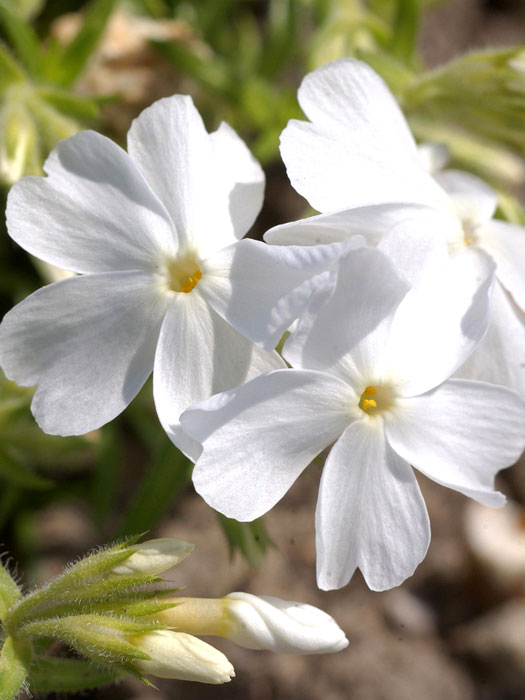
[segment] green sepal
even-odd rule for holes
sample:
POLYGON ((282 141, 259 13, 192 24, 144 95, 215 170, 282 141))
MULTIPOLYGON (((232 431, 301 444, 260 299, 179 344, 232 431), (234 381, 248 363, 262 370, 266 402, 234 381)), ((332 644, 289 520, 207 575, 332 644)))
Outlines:
MULTIPOLYGON (((109 571, 129 558, 135 550, 131 548, 123 549, 129 540, 87 557, 70 566, 52 582, 28 595, 11 610, 7 623, 12 631, 39 615, 45 616, 47 609, 55 606, 57 600, 69 599, 75 601, 82 595, 82 591, 88 591, 90 583, 96 578, 100 578, 109 571)), ((149 582, 147 577, 141 577, 141 582, 149 582)))
POLYGON ((46 657, 37 657, 32 665, 29 676, 29 688, 32 692, 43 693, 58 693, 88 690, 110 685, 121 678, 123 674, 100 666, 88 661, 64 658, 46 657))
POLYGON ((0 700, 14 700, 18 694, 26 680, 31 663, 32 655, 31 643, 19 640, 15 641, 12 637, 7 637, 0 652, 0 700))
POLYGON ((94 615, 77 615, 63 618, 55 618, 27 623, 18 632, 20 637, 28 639, 41 637, 48 638, 57 638, 84 656, 102 664, 121 663, 130 662, 134 660, 150 660, 149 655, 126 641, 124 635, 138 635, 147 633, 165 627, 154 624, 136 623, 130 620, 94 615))
POLYGON ((0 564, 0 621, 4 622, 11 607, 17 603, 21 599, 22 594, 16 583, 5 567, 0 564))

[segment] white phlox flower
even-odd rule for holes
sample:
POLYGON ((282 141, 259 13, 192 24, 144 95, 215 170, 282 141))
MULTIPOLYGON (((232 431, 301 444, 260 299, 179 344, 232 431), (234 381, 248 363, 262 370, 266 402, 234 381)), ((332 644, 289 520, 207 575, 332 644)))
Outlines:
POLYGON ((171 599, 174 606, 152 616, 154 620, 171 627, 195 635, 209 635, 227 638, 244 647, 256 650, 268 650, 279 653, 300 654, 314 654, 335 653, 347 647, 348 641, 344 633, 332 617, 318 608, 300 602, 284 600, 274 596, 258 596, 243 592, 234 592, 220 599, 206 598, 186 598, 175 596, 171 599))
POLYGON ((315 251, 301 248, 283 250, 252 240, 239 240, 252 224, 262 204, 265 175, 237 134, 224 122, 214 133, 208 133, 190 97, 174 96, 156 102, 134 121, 128 134, 128 153, 104 136, 87 130, 59 143, 43 166, 48 177, 25 177, 10 190, 7 209, 8 230, 12 238, 27 251, 50 264, 81 274, 38 290, 6 315, 0 329, 0 364, 9 378, 24 386, 38 385, 32 404, 32 411, 44 432, 62 435, 82 434, 112 420, 133 400, 154 367, 154 398, 159 417, 172 442, 194 458, 199 448, 180 430, 179 415, 190 404, 284 364, 273 350, 286 327, 300 314, 308 298, 310 279, 321 273, 334 255, 332 245, 315 251))
POLYGON ((480 247, 490 254, 497 264, 494 306, 489 331, 470 362, 461 371, 461 375, 507 385, 525 396, 525 228, 492 218, 497 205, 497 195, 489 186, 471 174, 452 170, 440 170, 446 154, 434 148, 430 151, 418 149, 403 115, 383 80, 367 65, 355 59, 340 59, 316 70, 305 77, 298 91, 299 103, 309 121, 291 120, 281 135, 281 152, 292 185, 321 215, 276 227, 265 234, 265 241, 280 245, 298 244, 309 245, 343 240, 356 232, 365 235, 372 246, 394 225, 405 219, 426 214, 438 222, 452 256, 462 250, 480 247))
POLYGON ((181 423, 190 436, 204 446, 193 473, 195 488, 214 509, 242 521, 257 518, 276 504, 312 459, 334 442, 323 469, 316 513, 317 580, 322 590, 345 586, 358 566, 372 590, 383 590, 399 584, 414 571, 427 550, 430 534, 427 512, 411 465, 435 481, 488 505, 502 505, 505 497, 493 490, 495 473, 516 461, 525 444, 525 405, 518 395, 503 387, 467 380, 447 379, 476 347, 487 328, 494 264, 481 250, 449 259, 442 235, 423 231, 418 238, 412 228, 406 223, 380 241, 385 250, 362 248, 343 255, 336 281, 319 294, 284 346, 283 356, 295 369, 276 370, 209 399, 183 413, 181 423), (402 238, 413 241, 409 255, 402 238), (399 250, 395 268, 388 258, 399 250), (403 255, 404 279, 398 272, 403 255))

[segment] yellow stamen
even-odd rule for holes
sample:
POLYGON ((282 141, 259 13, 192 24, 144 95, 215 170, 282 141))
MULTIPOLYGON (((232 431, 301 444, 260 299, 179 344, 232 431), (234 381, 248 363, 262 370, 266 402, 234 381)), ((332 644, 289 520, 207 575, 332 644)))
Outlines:
POLYGON ((182 286, 181 284, 180 292, 184 293, 188 293, 192 291, 202 277, 202 273, 198 267, 182 286))
POLYGON ((465 241, 465 245, 468 246, 472 245, 473 241, 471 237, 469 236, 465 236, 464 241, 465 241))
POLYGON ((166 266, 165 271, 167 284, 169 289, 174 292, 187 294, 191 292, 202 278, 202 274, 195 255, 187 254, 166 261, 166 266))
POLYGON ((370 416, 374 416, 389 410, 393 406, 394 398, 392 387, 388 385, 381 385, 367 385, 360 397, 359 404, 359 408, 370 416))

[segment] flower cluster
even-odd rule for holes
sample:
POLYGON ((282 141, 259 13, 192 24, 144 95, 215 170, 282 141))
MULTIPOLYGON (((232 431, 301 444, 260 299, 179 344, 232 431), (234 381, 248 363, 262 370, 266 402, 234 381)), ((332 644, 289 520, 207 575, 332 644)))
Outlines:
POLYGON ((218 599, 185 598, 173 595, 173 591, 150 587, 163 581, 158 576, 183 560, 193 549, 193 545, 174 538, 163 538, 139 543, 129 540, 89 555, 69 567, 50 583, 24 596, 5 568, 0 565, 0 620, 6 639, 0 651, 0 670, 9 685, 1 685, 2 698, 14 699, 25 680, 32 690, 72 690, 67 685, 68 670, 72 665, 77 677, 75 689, 80 690, 105 684, 129 673, 149 682, 145 676, 195 681, 216 684, 228 682, 235 675, 233 666, 224 654, 195 635, 219 635, 250 649, 264 649, 282 653, 316 654, 338 652, 348 645, 347 639, 332 617, 315 607, 273 597, 262 597, 240 592, 218 599), (42 653, 50 639, 59 640, 79 653, 86 661, 54 658, 42 653), (50 657, 56 662, 49 668, 50 657))
MULTIPOLYGON (((44 165, 48 178, 25 177, 12 188, 6 212, 10 236, 32 255, 79 274, 39 290, 7 314, 0 329, 0 363, 8 376, 24 386, 38 385, 31 409, 44 431, 62 435, 79 434, 103 425, 127 407, 153 369, 154 398, 160 421, 174 443, 195 461, 194 487, 210 505, 229 517, 250 521, 266 512, 282 497, 311 460, 332 445, 322 476, 316 515, 319 587, 329 589, 344 586, 359 567, 371 589, 381 590, 400 584, 423 559, 430 539, 428 515, 411 465, 432 479, 487 505, 503 505, 504 497, 494 490, 494 475, 517 459, 525 446, 525 230, 494 218, 498 198, 491 188, 470 174, 443 169, 442 151, 419 150, 397 104, 380 78, 366 64, 347 58, 322 67, 303 79, 298 100, 309 121, 291 121, 282 135, 281 151, 292 184, 321 214, 269 230, 263 243, 241 238, 251 226, 262 204, 264 176, 245 145, 226 124, 208 134, 190 98, 179 95, 159 101, 136 118, 129 132, 127 153, 103 136, 88 131, 61 142, 44 165), (280 356, 273 348, 296 320, 280 356)), ((242 609, 237 593, 231 619, 242 609)))

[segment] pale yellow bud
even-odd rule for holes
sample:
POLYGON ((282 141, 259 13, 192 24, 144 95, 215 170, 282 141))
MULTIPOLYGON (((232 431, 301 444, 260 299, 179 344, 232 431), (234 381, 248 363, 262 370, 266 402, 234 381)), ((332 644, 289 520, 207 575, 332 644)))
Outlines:
POLYGON ((257 596, 237 591, 221 599, 171 598, 175 606, 152 617, 158 622, 193 634, 226 637, 240 645, 252 649, 263 649, 283 653, 306 654, 332 653, 344 649, 348 644, 348 640, 333 618, 318 608, 305 604, 269 596, 257 596))
POLYGON ((212 646, 189 634, 163 630, 157 630, 150 633, 129 638, 128 641, 151 657, 151 660, 140 660, 135 662, 136 669, 142 673, 162 678, 185 680, 213 684, 221 684, 230 681, 235 675, 234 668, 225 655, 212 646))
POLYGON ((175 538, 160 538, 147 541, 137 544, 132 547, 136 551, 124 562, 113 569, 113 572, 120 575, 132 575, 137 574, 152 575, 159 574, 169 569, 177 564, 181 561, 193 551, 194 545, 175 538))

